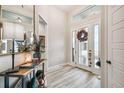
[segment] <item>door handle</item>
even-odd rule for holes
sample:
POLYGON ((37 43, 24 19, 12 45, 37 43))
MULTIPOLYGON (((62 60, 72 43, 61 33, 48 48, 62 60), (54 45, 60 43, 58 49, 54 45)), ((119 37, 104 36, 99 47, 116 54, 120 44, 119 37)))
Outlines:
POLYGON ((106 63, 111 64, 112 64, 111 61, 107 60, 106 59, 106 63))

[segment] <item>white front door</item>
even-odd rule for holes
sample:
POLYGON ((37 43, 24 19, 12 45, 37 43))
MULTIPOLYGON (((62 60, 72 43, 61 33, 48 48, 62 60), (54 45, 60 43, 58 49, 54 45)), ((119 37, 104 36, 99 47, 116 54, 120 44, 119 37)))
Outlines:
POLYGON ((94 23, 91 23, 85 27, 84 28, 88 33, 88 40, 83 42, 78 41, 79 43, 79 65, 87 69, 88 70, 93 72, 97 74, 100 72, 99 68, 101 68, 97 65, 96 65, 97 63, 100 59, 100 25, 99 21, 98 23, 92 22, 94 23))
POLYGON ((99 61, 100 57, 100 31, 101 33, 100 28, 100 22, 99 20, 95 20, 90 23, 89 21, 87 24, 86 24, 79 27, 78 26, 74 29, 72 33, 73 33, 72 35, 73 39, 72 42, 73 40, 72 55, 72 61, 78 66, 84 69, 88 70, 97 74, 101 73, 100 72, 100 68, 99 70, 100 67, 95 64, 99 61), (80 42, 77 38, 77 34, 79 30, 80 29, 85 29, 85 30, 88 34, 88 40, 83 42, 80 42))
POLYGON ((108 87, 124 87, 124 6, 109 6, 108 9, 108 21, 109 25, 108 23, 109 28, 108 33, 109 31, 108 36, 108 41, 109 39, 108 46, 109 46, 108 49, 108 63, 111 62, 111 64, 108 64, 108 87))

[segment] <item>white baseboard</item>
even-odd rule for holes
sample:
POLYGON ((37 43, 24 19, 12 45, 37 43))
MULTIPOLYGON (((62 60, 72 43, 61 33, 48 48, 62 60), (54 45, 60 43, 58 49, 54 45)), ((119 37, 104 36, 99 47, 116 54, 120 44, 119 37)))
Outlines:
POLYGON ((48 72, 49 72, 53 71, 62 67, 67 65, 67 63, 61 63, 63 64, 54 65, 56 66, 48 67, 46 74, 48 72))

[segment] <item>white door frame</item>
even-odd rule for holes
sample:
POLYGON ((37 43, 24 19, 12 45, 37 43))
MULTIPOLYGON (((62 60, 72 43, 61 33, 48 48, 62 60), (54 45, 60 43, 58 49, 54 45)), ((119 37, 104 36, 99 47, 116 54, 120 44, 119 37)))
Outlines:
MULTIPOLYGON (((89 28, 89 30, 92 30, 93 29, 93 27, 95 24, 100 24, 100 22, 101 20, 99 20, 100 18, 99 17, 100 17, 100 15, 95 15, 83 20, 83 21, 80 21, 81 22, 75 23, 71 27, 72 32, 79 29, 79 28, 85 28, 85 27, 88 27, 89 28), (91 27, 91 25, 93 26, 91 27), (89 27, 90 27, 90 28, 89 27)), ((92 67, 89 68, 89 67, 83 65, 82 66, 78 64, 77 64, 78 62, 75 62, 76 64, 74 64, 75 66, 88 70, 89 71, 93 72, 93 73, 95 73, 95 74, 100 74, 101 69, 98 70, 92 67)), ((78 53, 79 51, 76 51, 77 54, 76 55, 79 56, 79 53, 78 53)), ((99 56, 101 56, 101 51, 99 51, 100 53, 99 53, 99 56)), ((101 26, 99 26, 99 28, 101 30, 101 26)), ((76 58, 77 61, 80 61, 76 58)), ((91 46, 93 48, 93 46, 91 46)), ((90 49, 88 48, 88 50, 90 49)), ((73 61, 72 63, 74 63, 73 61)), ((101 47, 101 45, 100 46, 101 47)), ((101 33, 101 32, 100 33, 101 33)), ((93 34, 93 33, 92 34, 93 34)), ((101 35, 100 36, 101 36, 101 35)), ((101 42, 100 43, 101 43, 101 42)), ((79 45, 79 44, 78 45, 79 45)), ((77 47, 78 47, 78 46, 77 47)), ((100 50, 101 50, 101 49, 100 50)), ((93 56, 92 56, 93 57, 93 56)), ((93 59, 93 58, 92 59, 93 59)))
MULTIPOLYGON (((111 60, 111 61, 113 60, 112 55, 112 45, 113 47, 112 42, 112 34, 113 36, 112 29, 112 19, 113 21, 112 16, 113 14, 112 13, 113 7, 111 6, 104 6, 103 9, 103 19, 102 24, 103 28, 102 30, 104 31, 101 31, 105 34, 104 35, 102 38, 104 39, 103 45, 104 44, 103 48, 105 49, 103 53, 102 51, 103 56, 104 54, 103 59, 104 59, 103 62, 104 63, 103 66, 102 73, 103 71, 103 75, 102 79, 103 77, 102 81, 103 87, 107 87, 111 88, 113 86, 112 83, 113 83, 112 78, 112 66, 114 64, 111 64, 111 65, 106 63, 106 60, 111 60)), ((120 6, 116 6, 118 7, 116 9, 120 8, 120 6)))
MULTIPOLYGON (((108 72, 107 68, 108 69, 106 61, 107 58, 108 60, 108 32, 107 34, 108 30, 108 6, 107 5, 105 6, 106 5, 102 6, 101 13, 102 17, 101 15, 101 44, 100 48, 101 46, 101 51, 100 55, 101 59, 101 87, 103 88, 107 88, 108 86, 108 75, 107 70, 108 72)), ((74 25, 70 26, 73 28, 74 25)), ((71 64, 75 66, 75 64, 72 64, 71 62, 71 64)))
MULTIPOLYGON (((107 20, 108 24, 108 33, 107 34, 108 40, 107 45, 108 43, 107 47, 108 45, 107 50, 107 60, 112 60, 112 29, 111 31, 112 20, 111 15, 112 11, 111 10, 111 6, 107 6, 108 12, 107 10, 108 18, 108 22, 107 20)), ((111 78, 112 72, 112 65, 111 64, 107 64, 107 72, 106 70, 107 76, 107 87, 111 88, 112 86, 112 82, 111 80, 112 76, 111 78)))
POLYGON ((111 36, 110 38, 111 34, 110 36, 111 33, 110 28, 110 24, 111 24, 110 20, 109 20, 111 16, 109 16, 110 12, 109 10, 109 6, 108 5, 104 5, 103 7, 102 5, 102 13, 101 24, 101 28, 102 32, 101 35, 102 33, 101 38, 102 38, 101 43, 102 41, 101 46, 102 49, 101 54, 101 62, 102 62, 101 66, 102 64, 101 68, 102 66, 101 70, 102 68, 101 73, 102 73, 101 76, 101 85, 104 89, 105 88, 111 87, 111 82, 109 78, 111 78, 111 75, 108 75, 112 72, 110 72, 111 70, 111 66, 105 62, 108 60, 111 60, 111 56, 110 58, 109 54, 111 50, 110 48, 109 50, 109 46, 112 44, 110 44, 110 40, 111 36))

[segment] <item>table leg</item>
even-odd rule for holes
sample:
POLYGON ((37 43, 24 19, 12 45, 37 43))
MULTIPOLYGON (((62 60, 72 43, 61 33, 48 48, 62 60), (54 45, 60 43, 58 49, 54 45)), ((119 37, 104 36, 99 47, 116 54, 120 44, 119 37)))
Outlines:
POLYGON ((9 88, 9 78, 10 77, 6 76, 4 78, 4 86, 5 88, 9 88))
POLYGON ((25 77, 22 77, 22 88, 25 88, 25 77))
POLYGON ((43 79, 44 77, 44 64, 45 66, 44 62, 42 65, 43 71, 43 79))
POLYGON ((45 67, 45 63, 42 64, 43 73, 43 77, 42 77, 44 81, 43 88, 45 88, 45 76, 44 72, 45 68, 43 67, 45 67))
POLYGON ((30 73, 30 80, 32 77, 32 73, 30 73))
POLYGON ((33 71, 33 77, 35 77, 35 68, 33 71))

